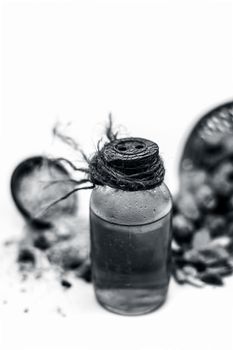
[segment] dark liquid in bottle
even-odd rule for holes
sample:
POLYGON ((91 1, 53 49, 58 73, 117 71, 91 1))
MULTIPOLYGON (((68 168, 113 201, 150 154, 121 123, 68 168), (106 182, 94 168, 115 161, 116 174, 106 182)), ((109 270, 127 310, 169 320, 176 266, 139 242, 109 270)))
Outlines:
POLYGON ((152 223, 148 224, 134 226, 120 225, 111 223, 100 218, 91 211, 91 219, 92 267, 96 296, 99 302, 111 311, 123 314, 130 314, 134 315, 149 312, 157 308, 164 302, 166 297, 170 274, 170 244, 171 238, 170 227, 171 213, 152 223))

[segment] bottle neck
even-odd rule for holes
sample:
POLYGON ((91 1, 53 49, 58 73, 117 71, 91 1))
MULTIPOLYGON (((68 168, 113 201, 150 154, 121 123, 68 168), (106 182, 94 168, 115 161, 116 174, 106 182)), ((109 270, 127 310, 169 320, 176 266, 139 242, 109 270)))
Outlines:
POLYGON ((171 195, 165 183, 151 190, 129 191, 118 190, 107 186, 97 186, 92 192, 90 203, 90 208, 93 213, 104 220, 117 224, 126 225, 137 225, 148 224, 156 221, 167 215, 171 211, 172 207, 171 195))

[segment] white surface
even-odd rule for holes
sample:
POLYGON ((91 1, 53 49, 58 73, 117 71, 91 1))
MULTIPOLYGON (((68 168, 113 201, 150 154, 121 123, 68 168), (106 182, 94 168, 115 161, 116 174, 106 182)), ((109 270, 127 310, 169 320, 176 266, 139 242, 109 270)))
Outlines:
MULTIPOLYGON (((209 108, 232 98, 233 78, 233 66, 232 5, 230 1, 172 2, 166 1, 27 1, 3 1, 1 8, 2 50, 2 124, 0 141, 1 155, 1 237, 20 235, 23 223, 9 196, 9 177, 17 163, 28 156, 45 152, 60 154, 69 152, 65 147, 51 141, 50 130, 56 119, 63 121, 73 120, 73 134, 87 152, 93 152, 96 139, 101 135, 107 115, 111 110, 117 124, 123 125, 130 135, 146 137, 158 141, 167 169, 167 183, 174 192, 177 187, 177 163, 186 133, 197 117, 209 108)), ((105 349, 152 349, 161 350, 232 349, 233 307, 232 297, 233 281, 229 279, 225 288, 208 288, 201 290, 190 287, 179 287, 172 283, 167 304, 156 312, 142 317, 122 317, 107 312, 95 303, 92 286, 80 282, 65 294, 51 282, 32 284, 27 288, 34 288, 26 294, 19 291, 19 284, 14 280, 8 285, 14 272, 3 274, 13 255, 9 254, 7 259, 2 256, 0 294, 0 350, 105 349), (68 316, 64 318, 55 312, 58 304, 68 316), (22 313, 25 305, 31 306, 28 314, 22 313), (4 306, 3 301, 7 296, 8 304, 4 306)), ((87 199, 83 193, 83 215, 87 215, 87 199)))

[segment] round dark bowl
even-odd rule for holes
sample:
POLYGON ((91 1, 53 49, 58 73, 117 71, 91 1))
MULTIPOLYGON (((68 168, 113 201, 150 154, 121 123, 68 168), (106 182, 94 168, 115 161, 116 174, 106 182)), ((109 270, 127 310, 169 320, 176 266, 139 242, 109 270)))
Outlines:
POLYGON ((208 168, 211 164, 215 164, 221 160, 222 150, 217 147, 212 146, 208 148, 207 141, 208 139, 213 142, 216 136, 221 136, 222 138, 229 133, 233 134, 233 101, 231 101, 226 103, 222 104, 211 110, 202 116, 197 122, 191 131, 187 138, 182 154, 180 162, 179 171, 181 174, 184 171, 189 170, 193 168, 208 168))
MULTIPOLYGON (((27 159, 21 162, 15 169, 11 177, 10 184, 11 193, 16 206, 25 219, 29 221, 30 223, 38 228, 48 228, 52 226, 52 222, 46 219, 40 218, 35 218, 30 211, 30 208, 25 207, 25 205, 22 201, 20 197, 20 192, 19 190, 21 181, 25 178, 24 177, 29 175, 33 172, 38 168, 39 169, 45 162, 51 167, 61 174, 69 176, 68 171, 59 163, 54 162, 46 157, 40 156, 36 156, 27 159)), ((32 197, 32 201, 34 200, 32 197)))

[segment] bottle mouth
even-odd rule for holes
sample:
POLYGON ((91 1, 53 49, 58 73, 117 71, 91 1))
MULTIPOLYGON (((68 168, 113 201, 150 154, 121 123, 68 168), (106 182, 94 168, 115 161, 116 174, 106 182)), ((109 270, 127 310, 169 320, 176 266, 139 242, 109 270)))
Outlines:
POLYGON ((117 153, 125 154, 129 155, 133 155, 138 154, 145 151, 147 147, 146 144, 146 142, 141 139, 136 139, 129 138, 125 139, 121 139, 117 141, 114 147, 114 148, 117 153))
POLYGON ((153 169, 153 164, 159 160, 159 148, 157 144, 149 140, 144 139, 140 138, 132 138, 124 138, 113 141, 104 146, 102 150, 105 159, 108 165, 114 169, 121 172, 126 175, 135 175, 140 173, 144 173, 152 167, 153 169))

